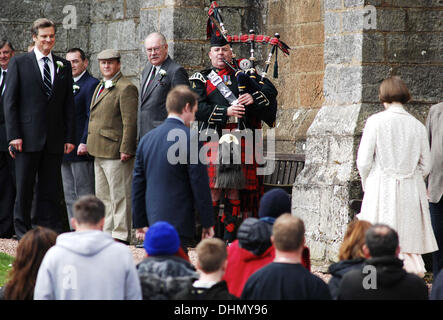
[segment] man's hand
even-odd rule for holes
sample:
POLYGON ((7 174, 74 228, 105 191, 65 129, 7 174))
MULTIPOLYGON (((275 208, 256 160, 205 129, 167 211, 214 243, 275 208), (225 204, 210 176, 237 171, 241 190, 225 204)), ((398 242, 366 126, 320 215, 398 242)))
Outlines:
POLYGON ((64 146, 64 153, 67 154, 68 154, 74 150, 75 146, 74 144, 69 143, 65 143, 64 146))
POLYGON ((244 105, 240 104, 236 104, 229 107, 228 107, 227 111, 227 115, 230 116, 234 116, 240 118, 244 115, 245 111, 244 105))
POLYGON ((121 161, 124 162, 128 160, 133 157, 132 155, 124 153, 120 153, 121 156, 120 157, 121 161))
POLYGON ((148 228, 149 227, 146 227, 142 228, 137 228, 136 231, 136 235, 135 233, 136 239, 143 241, 144 241, 145 237, 145 233, 147 232, 148 228))
POLYGON ((238 103, 244 105, 249 105, 254 103, 254 100, 251 94, 247 93, 240 95, 238 99, 238 103))
POLYGON ((214 236, 214 231, 213 227, 209 227, 211 228, 202 228, 202 239, 211 238, 215 237, 214 236))
POLYGON ((9 149, 10 156, 14 159, 15 159, 15 152, 22 152, 22 150, 23 140, 21 139, 13 139, 15 140, 11 140, 9 144, 11 146, 15 149, 13 150, 9 149))
POLYGON ((88 154, 87 145, 82 143, 80 143, 77 150, 77 155, 82 156, 82 155, 86 155, 88 154))

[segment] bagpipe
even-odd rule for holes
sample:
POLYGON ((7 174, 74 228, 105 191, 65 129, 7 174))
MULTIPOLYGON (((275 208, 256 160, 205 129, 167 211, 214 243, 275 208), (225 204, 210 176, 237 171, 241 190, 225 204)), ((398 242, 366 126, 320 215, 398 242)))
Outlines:
MULTIPOLYGON (((241 59, 237 60, 234 51, 232 62, 225 61, 226 65, 233 70, 238 84, 239 94, 248 93, 252 95, 255 101, 257 98, 261 103, 265 103, 266 107, 260 113, 260 120, 264 121, 269 127, 274 127, 276 118, 277 108, 277 103, 276 98, 278 91, 269 79, 267 79, 267 74, 273 58, 275 54, 273 78, 278 78, 278 50, 281 50, 285 55, 289 55, 290 47, 280 40, 280 36, 277 32, 273 37, 265 35, 258 35, 251 29, 248 34, 238 35, 229 35, 225 27, 219 6, 216 1, 212 1, 208 11, 207 30, 207 38, 210 39, 213 34, 223 37, 231 46, 231 51, 234 43, 241 43, 249 45, 250 58, 246 59, 241 59), (256 48, 256 43, 272 45, 267 57, 264 70, 259 74, 257 73, 255 52, 256 48)), ((242 121, 238 121, 238 129, 241 130, 243 125, 242 121)))
MULTIPOLYGON (((236 59, 236 55, 232 52, 232 61, 224 61, 227 67, 233 71, 237 80, 239 94, 250 93, 254 100, 254 103, 261 106, 256 116, 270 127, 274 127, 276 118, 277 108, 277 98, 278 91, 269 79, 267 79, 267 74, 273 57, 275 54, 274 71, 273 77, 278 79, 278 69, 277 54, 280 49, 285 55, 289 55, 290 47, 280 40, 280 35, 277 33, 272 37, 264 35, 256 35, 254 30, 250 29, 248 34, 230 36, 224 25, 219 6, 216 1, 212 1, 208 12, 207 31, 207 38, 216 37, 223 37, 230 45, 232 50, 232 44, 237 43, 249 44, 250 59, 236 59), (272 46, 265 62, 265 66, 264 71, 259 74, 257 73, 255 52, 257 43, 264 44, 268 44, 272 46)), ((241 140, 235 132, 224 134, 219 141, 219 165, 217 166, 216 183, 216 188, 241 189, 245 182, 241 164, 231 161, 241 156, 241 152, 242 145, 241 140)), ((245 116, 237 120, 238 126, 236 132, 247 129, 244 123, 245 116)))

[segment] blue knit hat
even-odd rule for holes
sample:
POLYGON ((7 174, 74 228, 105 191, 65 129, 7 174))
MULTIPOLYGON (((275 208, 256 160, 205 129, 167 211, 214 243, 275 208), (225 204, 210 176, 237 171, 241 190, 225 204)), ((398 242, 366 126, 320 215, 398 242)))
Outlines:
POLYGON ((279 217, 282 213, 291 213, 291 200, 288 193, 284 190, 280 188, 275 188, 266 192, 262 197, 260 201, 260 205, 258 214, 260 218, 267 217, 271 217, 275 218, 279 217))
POLYGON ((170 255, 175 254, 179 250, 180 242, 179 236, 176 230, 172 225, 167 222, 159 221, 150 226, 145 234, 144 247, 149 256, 166 255, 170 255))

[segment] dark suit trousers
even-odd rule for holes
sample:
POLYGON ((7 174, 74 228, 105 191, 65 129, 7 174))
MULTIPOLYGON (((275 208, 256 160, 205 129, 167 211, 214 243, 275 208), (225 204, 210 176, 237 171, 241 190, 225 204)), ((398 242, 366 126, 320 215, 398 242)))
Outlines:
POLYGON ((16 177, 17 193, 14 211, 14 225, 16 234, 19 239, 34 226, 41 226, 49 228, 59 233, 63 232, 61 220, 61 170, 62 154, 52 154, 47 152, 47 149, 39 152, 28 152, 16 153, 16 177), (35 213, 31 215, 31 210, 33 198, 36 175, 38 175, 36 186, 37 196, 35 200, 35 213))
POLYGON ((0 197, 0 238, 11 238, 14 233, 13 222, 13 214, 15 198, 16 194, 15 177, 15 171, 14 160, 10 157, 9 152, 0 151, 0 190, 1 188, 0 197))
POLYGON ((439 250, 432 253, 433 259, 433 273, 435 278, 438 273, 443 267, 443 196, 438 203, 429 203, 429 206, 432 226, 439 250))

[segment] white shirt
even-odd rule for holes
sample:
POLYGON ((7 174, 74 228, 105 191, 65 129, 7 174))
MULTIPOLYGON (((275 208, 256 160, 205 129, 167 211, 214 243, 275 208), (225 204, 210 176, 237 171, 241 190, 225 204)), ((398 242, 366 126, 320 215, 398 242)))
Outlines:
POLYGON ((173 115, 168 115, 167 119, 168 118, 176 119, 180 121, 184 124, 185 124, 184 120, 181 118, 177 116, 173 115))
MULTIPOLYGON (((40 70, 42 78, 43 80, 44 78, 44 62, 43 57, 45 57, 45 55, 38 50, 36 46, 34 49, 34 51, 40 70)), ((51 75, 51 81, 53 84, 54 80, 55 73, 54 66, 54 62, 53 57, 51 51, 47 57, 49 58, 49 59, 48 63, 51 75)))
POLYGON ((99 94, 101 90, 104 85, 104 81, 113 80, 122 72, 120 71, 119 71, 110 79, 105 80, 103 77, 103 79, 100 83, 100 87, 95 98, 96 100, 99 96, 99 94))
POLYGON ((86 68, 79 76, 73 78, 74 83, 75 82, 78 82, 86 72, 86 68))
MULTIPOLYGON (((144 94, 147 88, 148 83, 149 83, 153 73, 153 68, 151 68, 151 71, 146 81, 144 86, 143 93, 144 94)), ((156 70, 156 75, 158 74, 160 67, 161 69, 161 64, 160 66, 153 66, 156 70)))

